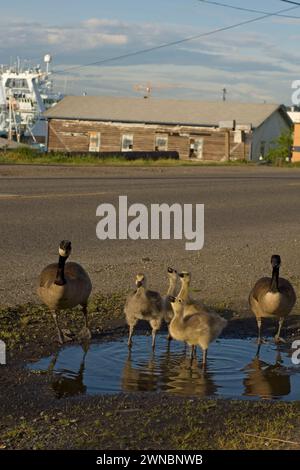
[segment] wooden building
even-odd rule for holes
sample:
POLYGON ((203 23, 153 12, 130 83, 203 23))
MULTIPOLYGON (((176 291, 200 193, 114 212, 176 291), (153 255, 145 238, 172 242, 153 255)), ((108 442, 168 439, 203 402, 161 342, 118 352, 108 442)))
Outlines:
POLYGON ((181 159, 196 159, 206 161, 219 161, 243 159, 256 160, 265 155, 272 143, 282 132, 291 126, 291 121, 282 105, 270 104, 261 104, 230 102, 211 102, 147 98, 126 98, 99 96, 68 96, 44 114, 48 121, 48 151, 114 153, 135 151, 140 152, 167 151, 178 152, 181 159))

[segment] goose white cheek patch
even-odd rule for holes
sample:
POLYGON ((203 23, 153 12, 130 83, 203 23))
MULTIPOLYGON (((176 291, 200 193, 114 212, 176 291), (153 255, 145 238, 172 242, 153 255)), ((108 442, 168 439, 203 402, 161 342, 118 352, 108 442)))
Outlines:
POLYGON ((140 203, 136 203, 129 206, 127 196, 119 196, 119 204, 117 208, 112 204, 106 203, 99 205, 96 212, 96 216, 101 218, 96 227, 96 235, 99 240, 125 240, 129 239, 134 240, 185 240, 185 249, 188 251, 197 251, 202 249, 204 245, 204 204, 187 204, 173 203, 171 206, 165 203, 159 204, 151 204, 150 207, 140 203))

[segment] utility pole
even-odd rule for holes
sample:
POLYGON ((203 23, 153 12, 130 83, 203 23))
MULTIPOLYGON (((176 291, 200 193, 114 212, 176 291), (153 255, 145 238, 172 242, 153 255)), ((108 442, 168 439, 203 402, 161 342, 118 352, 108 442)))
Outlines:
POLYGON ((228 94, 226 87, 224 87, 222 91, 222 99, 224 103, 226 100, 227 92, 228 94))

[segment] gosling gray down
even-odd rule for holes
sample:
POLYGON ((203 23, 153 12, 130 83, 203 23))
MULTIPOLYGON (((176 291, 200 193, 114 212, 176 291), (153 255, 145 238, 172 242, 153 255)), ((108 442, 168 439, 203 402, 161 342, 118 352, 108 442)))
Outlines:
POLYGON ((193 356, 196 346, 200 346, 203 352, 203 366, 205 367, 207 360, 207 353, 209 344, 218 338, 227 324, 227 320, 215 313, 201 312, 186 316, 184 315, 185 301, 179 297, 175 298, 170 298, 170 299, 174 312, 174 316, 170 324, 170 332, 173 338, 179 341, 188 343, 192 348, 191 360, 193 360, 193 356))
POLYGON ((128 347, 132 348, 132 337, 134 330, 134 328, 139 320, 143 320, 148 321, 152 329, 152 348, 155 349, 156 332, 157 333, 161 326, 163 318, 163 302, 162 298, 158 292, 152 291, 147 289, 147 282, 144 274, 137 274, 135 282, 136 286, 136 290, 128 296, 125 304, 124 311, 129 329, 128 347))
POLYGON ((181 283, 181 288, 178 297, 184 301, 184 316, 189 315, 193 315, 191 314, 202 312, 200 311, 206 312, 206 310, 203 301, 191 299, 190 294, 190 290, 191 274, 186 271, 182 271, 179 276, 181 283))
POLYGON ((71 241, 63 240, 59 246, 59 258, 58 263, 51 264, 44 268, 39 277, 39 283, 37 293, 43 303, 47 305, 51 312, 57 329, 58 339, 61 344, 71 339, 67 335, 63 333, 58 323, 57 314, 60 310, 67 309, 71 309, 81 304, 84 316, 85 326, 80 334, 83 339, 90 339, 91 335, 88 325, 87 305, 90 294, 92 290, 92 283, 86 271, 78 263, 72 262, 66 262, 71 253, 72 249, 71 241))
POLYGON ((258 344, 262 343, 261 333, 262 325, 262 318, 269 318, 271 317, 279 319, 279 327, 274 339, 276 343, 284 342, 286 341, 279 336, 285 319, 291 313, 296 301, 296 295, 293 287, 289 281, 283 278, 279 277, 279 272, 281 264, 281 259, 279 255, 274 255, 271 257, 272 273, 272 277, 264 277, 258 280, 249 295, 249 303, 252 311, 256 317, 258 328, 258 344))

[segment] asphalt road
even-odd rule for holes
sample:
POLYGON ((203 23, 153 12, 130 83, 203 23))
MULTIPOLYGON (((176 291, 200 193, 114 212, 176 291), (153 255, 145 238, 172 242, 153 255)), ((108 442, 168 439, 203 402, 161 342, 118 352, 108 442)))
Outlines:
MULTIPOLYGON (((95 292, 114 292, 130 288, 133 284, 135 273, 142 271, 147 273, 150 286, 164 292, 166 288, 166 268, 170 266, 191 271, 196 295, 202 298, 207 304, 246 311, 249 290, 257 278, 270 272, 270 255, 278 252, 282 258, 282 275, 292 280, 300 297, 300 171, 296 169, 282 169, 259 167, 150 168, 52 167, 0 166, 0 304, 5 305, 19 304, 28 301, 38 302, 35 292, 36 281, 39 273, 46 264, 56 261, 59 241, 63 239, 71 239, 73 246, 72 260, 77 261, 85 267, 91 276, 95 292), (100 203, 117 203, 119 195, 127 195, 129 203, 144 203, 149 207, 151 203, 205 203, 205 245, 202 251, 186 251, 184 241, 118 240, 99 241, 96 236, 96 209, 100 203)), ((298 305, 296 311, 300 313, 298 305)))

